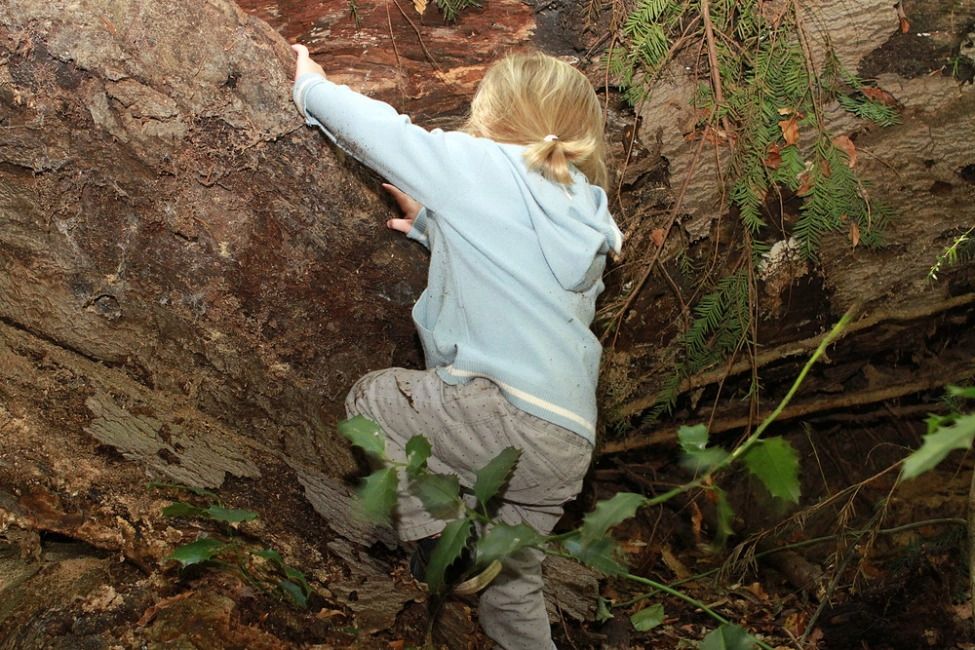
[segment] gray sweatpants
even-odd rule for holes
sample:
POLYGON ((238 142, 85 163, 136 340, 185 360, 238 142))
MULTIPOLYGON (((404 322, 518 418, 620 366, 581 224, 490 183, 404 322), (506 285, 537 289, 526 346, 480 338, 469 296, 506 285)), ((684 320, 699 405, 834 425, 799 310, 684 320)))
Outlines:
MULTIPOLYGON (((361 414, 378 423, 386 434, 386 454, 393 461, 406 462, 405 445, 413 435, 424 435, 433 446, 428 465, 432 472, 457 474, 465 487, 473 487, 475 473, 509 445, 523 452, 497 508, 490 513, 495 519, 514 525, 524 521, 542 535, 548 535, 561 516, 564 504, 578 495, 593 452, 590 443, 577 434, 517 409, 507 401, 493 383, 480 377, 456 386, 445 384, 433 370, 422 371, 394 368, 369 373, 356 383, 345 402, 349 417, 361 414)), ((522 550, 504 560, 501 574, 481 593, 479 618, 485 633, 506 650, 538 650, 554 647, 542 592, 541 551, 522 550)), ((395 513, 398 533, 402 541, 414 541, 440 532, 447 523, 428 514, 420 501, 405 491, 405 478, 401 478, 399 503, 395 513)))

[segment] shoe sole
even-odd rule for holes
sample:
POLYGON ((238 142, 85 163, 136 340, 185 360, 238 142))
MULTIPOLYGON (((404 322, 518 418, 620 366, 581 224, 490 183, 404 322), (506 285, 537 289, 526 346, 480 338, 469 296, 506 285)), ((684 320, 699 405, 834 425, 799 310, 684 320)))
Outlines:
POLYGON ((463 582, 453 587, 451 591, 457 595, 469 595, 479 592, 490 584, 500 572, 502 567, 500 561, 494 560, 491 564, 478 574, 463 582))

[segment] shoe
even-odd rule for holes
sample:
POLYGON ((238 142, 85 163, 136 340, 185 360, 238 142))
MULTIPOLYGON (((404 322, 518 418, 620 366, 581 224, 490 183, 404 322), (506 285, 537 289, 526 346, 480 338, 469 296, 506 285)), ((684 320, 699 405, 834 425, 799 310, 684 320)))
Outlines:
MULTIPOLYGON (((476 593, 490 584, 501 570, 501 563, 497 560, 492 561, 488 566, 472 574, 476 565, 476 532, 472 531, 462 552, 444 571, 443 584, 453 593, 459 595, 468 595, 476 593)), ((415 579, 422 583, 426 584, 426 570, 432 555, 440 540, 440 535, 419 539, 416 550, 410 560, 410 570, 415 579)))

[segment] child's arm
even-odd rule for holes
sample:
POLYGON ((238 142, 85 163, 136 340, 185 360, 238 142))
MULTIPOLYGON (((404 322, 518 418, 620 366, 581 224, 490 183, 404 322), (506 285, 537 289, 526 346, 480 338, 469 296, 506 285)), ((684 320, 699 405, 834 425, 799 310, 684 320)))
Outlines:
POLYGON ((438 213, 443 202, 465 195, 484 161, 485 151, 476 145, 474 138, 460 133, 429 132, 412 124, 407 116, 401 115, 389 105, 328 81, 319 65, 310 60, 305 46, 297 45, 292 47, 297 54, 296 69, 295 101, 308 123, 323 128, 327 134, 353 156, 385 177, 393 184, 425 206, 438 213), (455 164, 455 158, 463 161, 462 167, 455 164))

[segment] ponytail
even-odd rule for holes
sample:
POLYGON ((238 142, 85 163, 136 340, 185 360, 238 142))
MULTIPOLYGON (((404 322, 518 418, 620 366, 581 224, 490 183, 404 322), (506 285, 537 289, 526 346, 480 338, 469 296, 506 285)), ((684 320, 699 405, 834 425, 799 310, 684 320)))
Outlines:
POLYGON ((497 142, 526 146, 524 157, 529 168, 539 172, 549 180, 567 185, 572 184, 571 167, 579 168, 591 183, 606 188, 608 179, 605 157, 602 109, 591 84, 583 74, 564 61, 539 53, 509 55, 494 64, 488 71, 477 90, 464 131, 476 136, 489 138, 497 142))

